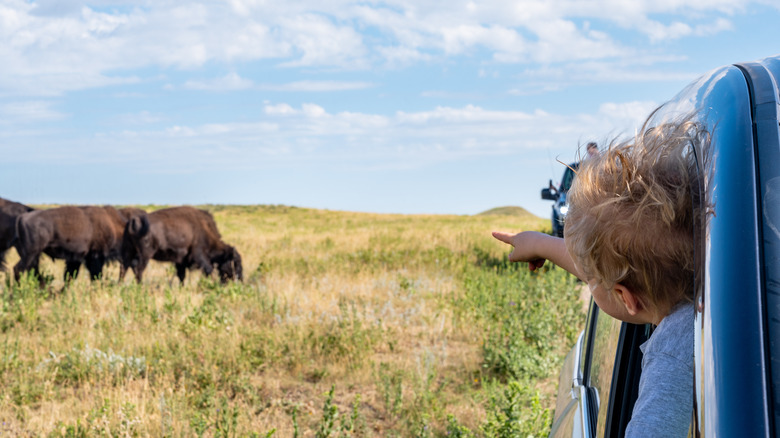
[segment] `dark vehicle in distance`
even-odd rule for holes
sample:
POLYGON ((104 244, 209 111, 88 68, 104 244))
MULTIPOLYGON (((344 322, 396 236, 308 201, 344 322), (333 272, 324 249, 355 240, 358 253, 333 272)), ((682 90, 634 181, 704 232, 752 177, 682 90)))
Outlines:
MULTIPOLYGON (((698 122, 706 126, 711 134, 709 156, 698 154, 705 183, 699 194, 711 211, 697 236, 694 332, 694 387, 692 395, 691 437, 711 436, 780 437, 780 88, 780 55, 758 61, 725 66, 712 71, 692 83, 653 116, 655 121, 695 112, 698 122)), ((624 435, 637 395, 642 356, 639 346, 651 335, 652 327, 621 322, 601 312, 592 301, 585 327, 562 367, 551 437, 618 437, 624 435)))
POLYGON ((560 237, 563 237, 565 220, 568 210, 567 193, 571 186, 575 176, 579 163, 572 163, 565 168, 560 185, 556 188, 550 179, 549 183, 549 187, 542 189, 541 194, 542 199, 554 201, 552 208, 552 215, 551 219, 552 229, 552 235, 560 237))

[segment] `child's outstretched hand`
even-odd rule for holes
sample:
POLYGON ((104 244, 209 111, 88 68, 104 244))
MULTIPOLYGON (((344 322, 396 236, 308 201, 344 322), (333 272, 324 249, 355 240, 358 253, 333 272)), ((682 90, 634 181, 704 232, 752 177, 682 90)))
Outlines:
POLYGON ((494 238, 511 245, 513 249, 508 259, 513 262, 529 262, 529 271, 534 271, 544 265, 546 259, 540 255, 540 247, 543 243, 543 239, 550 236, 537 232, 523 232, 513 235, 501 232, 494 231, 492 234, 494 238))

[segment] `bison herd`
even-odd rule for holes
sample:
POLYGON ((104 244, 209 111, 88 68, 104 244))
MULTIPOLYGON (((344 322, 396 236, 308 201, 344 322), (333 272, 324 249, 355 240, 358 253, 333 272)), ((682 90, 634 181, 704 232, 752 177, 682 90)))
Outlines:
POLYGON ((128 268, 133 270, 139 284, 150 259, 174 263, 178 278, 183 282, 188 268, 200 269, 208 276, 216 269, 223 283, 233 279, 242 280, 241 257, 236 249, 222 240, 213 217, 209 212, 188 206, 165 208, 148 213, 140 208, 117 208, 110 206, 67 206, 38 210, 22 204, 0 198, 0 270, 5 270, 4 253, 13 246, 21 258, 14 268, 14 277, 17 281, 21 274, 30 271, 44 284, 38 267, 41 254, 65 261, 65 280, 75 279, 83 263, 93 280, 99 278, 106 263, 112 261, 120 262, 119 280, 123 279, 128 268))

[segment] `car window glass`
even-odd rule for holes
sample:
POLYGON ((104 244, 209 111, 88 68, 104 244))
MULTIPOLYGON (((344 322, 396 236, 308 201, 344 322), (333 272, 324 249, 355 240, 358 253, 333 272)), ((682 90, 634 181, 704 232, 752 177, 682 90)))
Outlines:
POLYGON ((603 312, 599 312, 595 326, 590 369, 589 384, 595 394, 594 400, 596 405, 593 410, 596 414, 596 430, 597 436, 602 435, 606 421, 607 409, 615 361, 622 323, 603 312))
POLYGON ((561 183, 561 192, 567 192, 570 188, 575 176, 575 172, 569 167, 567 167, 564 172, 563 179, 561 183))

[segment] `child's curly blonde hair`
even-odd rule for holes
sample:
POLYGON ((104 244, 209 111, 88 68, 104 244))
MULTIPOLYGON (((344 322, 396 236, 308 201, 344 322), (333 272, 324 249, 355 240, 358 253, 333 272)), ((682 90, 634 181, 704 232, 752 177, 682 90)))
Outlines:
POLYGON ((679 302, 693 300, 695 271, 694 250, 694 233, 699 224, 701 178, 696 155, 709 143, 709 134, 691 115, 674 122, 648 127, 650 117, 636 137, 628 141, 613 142, 599 156, 583 161, 568 195, 570 207, 565 230, 567 249, 587 278, 610 290, 618 283, 635 293, 650 312, 663 317, 679 302))

